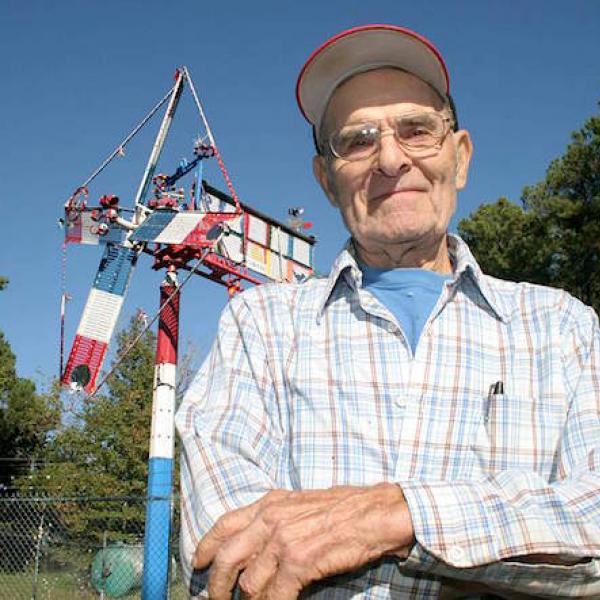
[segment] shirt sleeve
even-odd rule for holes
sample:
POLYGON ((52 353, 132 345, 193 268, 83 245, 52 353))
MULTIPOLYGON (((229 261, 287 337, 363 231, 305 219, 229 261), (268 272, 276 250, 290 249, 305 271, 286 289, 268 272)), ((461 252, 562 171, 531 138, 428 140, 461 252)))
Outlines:
POLYGON ((551 483, 537 473, 514 470, 494 472, 481 481, 443 482, 400 481, 411 512, 417 542, 403 567, 459 579, 470 579, 544 597, 600 597, 600 334, 597 317, 590 308, 585 310, 563 341, 564 377, 569 405, 560 445, 557 449, 555 478, 551 483), (535 555, 552 555, 552 561, 536 558, 535 555))
POLYGON ((190 582, 193 593, 199 593, 206 584, 206 573, 191 572, 190 564, 193 553, 199 541, 221 515, 233 509, 250 504, 274 487, 281 439, 275 390, 272 379, 271 365, 266 355, 263 337, 242 293, 229 302, 221 317, 218 332, 211 351, 186 394, 176 415, 176 423, 182 445, 181 476, 181 556, 185 580, 190 582))

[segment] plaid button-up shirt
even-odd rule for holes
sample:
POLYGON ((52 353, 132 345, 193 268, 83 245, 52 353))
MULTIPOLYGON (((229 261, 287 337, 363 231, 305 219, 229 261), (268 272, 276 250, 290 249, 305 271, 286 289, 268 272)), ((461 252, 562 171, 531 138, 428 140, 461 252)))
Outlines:
POLYGON ((272 284, 256 287, 232 299, 223 312, 215 344, 177 412, 177 426, 183 442, 182 479, 182 553, 185 573, 198 540, 224 512, 249 504, 273 488, 304 489, 396 482, 403 488, 413 521, 416 542, 407 560, 387 559, 358 574, 342 575, 308 589, 306 597, 333 599, 438 598, 443 577, 502 585, 537 596, 600 596, 600 333, 595 313, 565 292, 535 285, 503 281, 484 275, 462 239, 449 236, 449 249, 454 271, 425 325, 414 356, 394 316, 361 286, 361 276, 350 243, 338 257, 328 278, 315 278, 303 284, 272 284), (558 564, 519 560, 525 555, 554 554, 558 564), (503 383, 503 393, 490 394, 490 385, 503 383))

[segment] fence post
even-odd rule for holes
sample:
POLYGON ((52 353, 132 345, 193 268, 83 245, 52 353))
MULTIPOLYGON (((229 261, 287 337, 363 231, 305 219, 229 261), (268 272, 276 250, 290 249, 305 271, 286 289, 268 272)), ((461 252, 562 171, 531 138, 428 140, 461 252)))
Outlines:
POLYGON ((44 504, 42 511, 36 544, 36 551, 34 565, 34 576, 32 596, 32 600, 37 600, 37 588, 39 573, 39 561, 44 528, 44 518, 45 514, 46 504, 44 504))

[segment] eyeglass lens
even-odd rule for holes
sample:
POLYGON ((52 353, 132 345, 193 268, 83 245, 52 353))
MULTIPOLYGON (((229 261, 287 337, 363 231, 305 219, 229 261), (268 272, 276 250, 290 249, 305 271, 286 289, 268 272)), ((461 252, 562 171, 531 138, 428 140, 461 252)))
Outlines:
MULTIPOLYGON (((398 142, 407 150, 417 152, 430 149, 438 144, 444 135, 445 127, 445 120, 439 113, 423 113, 398 116, 393 121, 393 131, 398 142)), ((382 133, 381 124, 376 122, 371 123, 367 122, 349 126, 343 128, 330 139, 331 148, 338 157, 355 160, 371 155, 378 149, 382 133)))

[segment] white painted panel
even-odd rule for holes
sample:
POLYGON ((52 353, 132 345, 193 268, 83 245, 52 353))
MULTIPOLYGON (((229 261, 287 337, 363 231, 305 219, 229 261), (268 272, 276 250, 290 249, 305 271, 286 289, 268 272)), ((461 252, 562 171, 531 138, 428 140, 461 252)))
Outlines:
POLYGON ((285 256, 289 256, 289 235, 282 230, 272 225, 271 230, 271 237, 270 246, 273 251, 280 253, 285 256))
POLYGON ((237 263, 242 263, 244 258, 243 251, 243 241, 242 237, 232 233, 223 237, 219 245, 219 253, 231 260, 237 263))
POLYGON ((241 215, 229 221, 227 221, 227 225, 229 226, 232 231, 234 231, 239 234, 242 235, 243 229, 243 216, 241 215))
POLYGON ((293 257, 295 261, 300 263, 306 266, 310 266, 310 244, 302 239, 294 237, 293 240, 293 257))
POLYGON ((267 275, 271 278, 277 281, 281 281, 285 279, 285 276, 287 272, 287 266, 288 260, 279 254, 271 251, 267 265, 268 263, 268 271, 267 275))
POLYGON ((108 344, 112 335, 114 329, 123 303, 123 296, 92 288, 89 295, 77 332, 81 336, 100 341, 108 344))
POLYGON ((152 414, 152 423, 150 445, 150 458, 173 458, 174 452, 174 424, 176 369, 176 365, 165 363, 155 366, 155 375, 152 414))
POLYGON ((210 194, 206 194, 204 198, 204 204, 208 212, 235 212, 235 206, 224 201, 210 194))
POLYGON ((157 243, 176 244, 182 243, 185 239, 200 222, 204 213, 190 212, 184 212, 176 215, 157 237, 155 240, 157 243))
POLYGON ((262 245, 265 246, 267 245, 268 224, 263 220, 253 216, 249 214, 248 237, 249 239, 262 245))
POLYGON ((80 243, 84 244, 99 245, 99 236, 95 233, 91 232, 92 228, 96 229, 98 227, 98 223, 92 220, 90 212, 82 212, 81 215, 81 241, 80 243))

